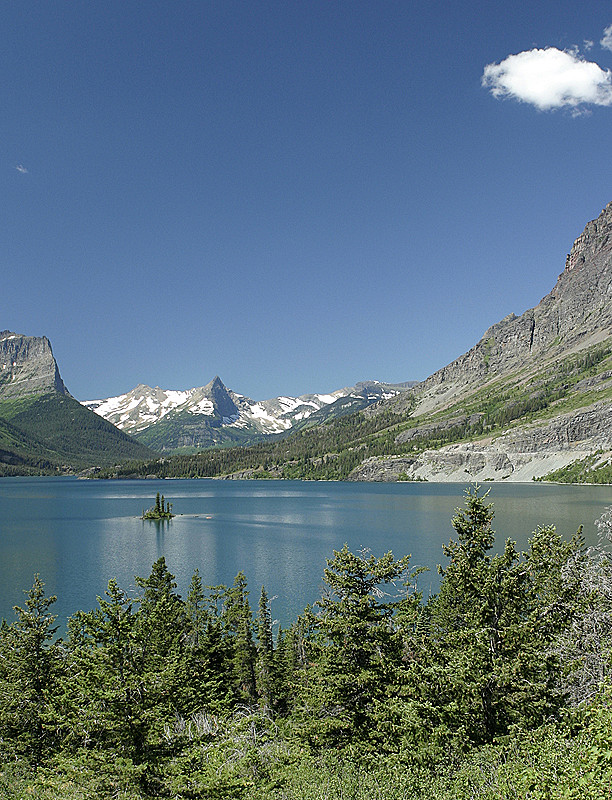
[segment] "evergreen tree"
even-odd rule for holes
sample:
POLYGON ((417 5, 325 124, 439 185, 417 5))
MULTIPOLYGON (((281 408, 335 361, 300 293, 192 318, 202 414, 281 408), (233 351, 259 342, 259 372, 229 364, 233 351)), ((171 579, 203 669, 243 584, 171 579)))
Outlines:
POLYGON ((320 615, 317 621, 318 639, 313 655, 316 659, 303 694, 313 713, 312 723, 306 726, 311 742, 316 744, 325 742, 335 746, 347 744, 373 744, 381 740, 378 724, 388 699, 387 693, 392 677, 398 645, 398 637, 392 622, 392 615, 400 599, 388 599, 390 590, 396 595, 395 583, 405 577, 409 568, 409 556, 396 561, 390 552, 378 559, 364 552, 352 554, 345 545, 341 551, 335 551, 324 573, 326 592, 318 603, 320 615))
POLYGON ((256 650, 252 638, 252 613, 248 599, 247 580, 242 571, 237 574, 233 586, 227 590, 223 618, 225 631, 230 637, 232 645, 232 669, 234 685, 237 697, 246 702, 252 702, 256 696, 255 665, 256 650))
POLYGON ((185 607, 187 622, 185 638, 185 673, 182 681, 181 700, 182 713, 187 716, 204 709, 219 708, 223 703, 228 690, 226 649, 224 645, 219 621, 212 615, 208 608, 199 572, 196 568, 191 581, 185 607))
POLYGON ((428 666, 424 675, 437 716, 438 733, 447 731, 458 746, 490 742, 497 736, 506 734, 512 725, 522 725, 542 718, 543 709, 547 707, 547 668, 545 655, 546 642, 541 639, 543 627, 535 622, 539 613, 535 598, 543 585, 541 573, 534 584, 535 560, 526 565, 520 558, 512 541, 507 541, 502 554, 490 556, 494 540, 492 528, 493 509, 475 488, 466 494, 466 508, 458 511, 452 522, 458 537, 442 548, 451 561, 445 569, 439 568, 442 578, 439 594, 429 605, 428 614, 430 628, 425 653, 428 666))
POLYGON ((71 618, 69 625, 68 675, 64 691, 70 721, 68 739, 78 747, 98 747, 130 759, 137 764, 145 760, 148 732, 152 722, 149 712, 150 700, 143 673, 143 645, 138 633, 138 616, 133 610, 133 602, 112 579, 108 584, 104 598, 98 597, 99 609, 86 613, 80 612, 71 618))
POLYGON ((45 597, 44 584, 37 573, 25 601, 25 608, 14 606, 18 619, 10 626, 3 625, 0 647, 0 729, 4 740, 12 741, 19 753, 25 756, 32 766, 38 767, 53 746, 56 727, 54 704, 54 695, 61 671, 61 641, 53 641, 57 628, 54 624, 56 617, 50 612, 50 608, 56 600, 56 596, 45 597))
POLYGON ((187 620, 187 642, 190 647, 195 648, 200 647, 204 638, 209 618, 209 615, 205 604, 206 600, 203 589, 200 574, 197 568, 192 577, 188 591, 185 609, 187 620))
POLYGON ((183 600, 175 593, 176 583, 166 564, 164 557, 160 557, 153 565, 148 579, 136 577, 136 583, 143 590, 138 617, 137 632, 143 655, 142 664, 143 681, 147 689, 148 703, 156 720, 157 730, 161 734, 164 722, 173 718, 182 692, 182 675, 184 671, 183 654, 187 622, 183 600))
POLYGON ((272 621, 268 597, 264 586, 262 586, 258 609, 257 624, 257 650, 256 673, 257 693, 263 706, 269 708, 273 708, 276 702, 275 691, 275 672, 274 653, 272 633, 272 621))

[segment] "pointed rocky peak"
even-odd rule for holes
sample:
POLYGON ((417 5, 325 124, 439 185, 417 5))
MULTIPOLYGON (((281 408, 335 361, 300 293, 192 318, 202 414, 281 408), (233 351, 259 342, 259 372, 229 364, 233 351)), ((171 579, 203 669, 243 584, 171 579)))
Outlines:
POLYGON ((228 390, 217 374, 203 389, 203 395, 211 400, 218 415, 224 418, 230 418, 239 415, 239 410, 235 404, 228 390))
POLYGON ((587 223, 583 232, 575 241, 571 250, 566 259, 565 272, 569 272, 580 267, 599 253, 609 253, 612 249, 612 202, 609 202, 597 218, 587 223))
POLYGON ((222 381, 217 374, 205 387, 208 391, 216 391, 220 390, 223 391, 227 391, 227 389, 222 381))
POLYGON ((9 331, 1 331, 0 336, 0 397, 14 397, 51 392, 55 392, 65 395, 69 394, 61 378, 48 338, 27 336, 9 331))

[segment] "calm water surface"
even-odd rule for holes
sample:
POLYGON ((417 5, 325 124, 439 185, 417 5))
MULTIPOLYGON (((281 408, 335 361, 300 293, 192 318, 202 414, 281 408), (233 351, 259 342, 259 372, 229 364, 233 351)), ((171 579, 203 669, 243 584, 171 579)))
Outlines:
MULTIPOLYGON (((181 480, 171 481, 81 481, 70 478, 0 479, 0 616, 13 620, 12 606, 22 603, 37 571, 46 584, 47 592, 59 596, 55 609, 62 622, 77 610, 95 608, 97 595, 102 595, 110 578, 115 578, 123 589, 134 592, 134 575, 148 576, 152 563, 162 555, 177 578, 178 589, 184 596, 195 567, 206 585, 231 584, 238 570, 246 573, 251 593, 251 605, 256 608, 262 583, 270 596, 277 596, 272 605, 273 616, 286 625, 319 596, 325 559, 346 542, 352 550, 367 546, 376 556, 391 549, 397 557, 412 553, 412 563, 433 568, 420 579, 423 590, 437 590, 436 564, 443 560, 441 545, 454 534, 450 522, 456 507, 463 504, 464 484, 405 483, 393 484, 310 482, 181 480), (153 504, 157 490, 173 502, 177 517, 165 526, 138 519, 143 509, 153 504)), ((495 528, 500 543, 509 536, 523 549, 536 525, 555 524, 562 534, 569 536, 583 523, 587 542, 596 541, 595 521, 612 502, 612 487, 561 486, 537 484, 488 484, 495 511, 495 528)))

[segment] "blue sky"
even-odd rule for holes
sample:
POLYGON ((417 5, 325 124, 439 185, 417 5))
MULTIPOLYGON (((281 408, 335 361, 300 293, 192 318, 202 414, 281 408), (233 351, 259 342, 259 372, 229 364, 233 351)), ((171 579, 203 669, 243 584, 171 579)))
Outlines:
POLYGON ((24 2, 2 4, 0 58, 2 173, 0 329, 50 337, 67 388, 80 400, 121 394, 140 382, 180 390, 205 383, 218 373, 230 388, 256 399, 330 390, 368 378, 397 381, 423 378, 470 348, 493 322, 533 306, 552 288, 574 239, 612 197, 612 4, 605 2, 534 2, 528 9, 490 1, 335 2, 328 0, 157 2, 24 2))

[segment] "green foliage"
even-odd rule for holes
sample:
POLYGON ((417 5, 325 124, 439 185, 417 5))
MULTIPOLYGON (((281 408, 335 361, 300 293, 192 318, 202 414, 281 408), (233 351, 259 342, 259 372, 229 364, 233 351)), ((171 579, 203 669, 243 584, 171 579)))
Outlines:
POLYGON ((50 608, 56 600, 55 596, 45 597, 43 583, 37 574, 32 587, 26 596, 25 608, 14 606, 18 619, 11 627, 4 627, 0 647, 0 675, 1 679, 0 700, 0 729, 3 739, 9 741, 17 753, 24 756, 32 766, 38 767, 55 743, 55 718, 54 696, 61 673, 60 642, 52 642, 57 629, 54 625, 55 616, 50 613, 50 608))
POLYGON ((602 451, 598 452, 572 462, 567 466, 551 472, 536 480, 563 483, 612 484, 612 459, 608 457, 602 457, 602 451))
POLYGON ((128 436, 69 396, 56 393, 0 401, 0 474, 53 474, 95 466, 108 466, 132 459, 151 457, 151 451, 128 436))
POLYGON ((169 502, 166 503, 164 496, 162 495, 160 500, 160 494, 159 491, 156 495, 155 505, 142 513, 142 520, 150 520, 154 521, 159 520, 170 520, 175 516, 172 512, 172 508, 173 504, 169 502))
MULTIPOLYGON (((440 592, 424 604, 408 559, 336 550, 325 569, 323 596, 273 641, 270 602, 263 586, 254 620, 245 575, 239 572, 232 586, 204 587, 196 570, 184 602, 163 557, 154 562, 148 578, 135 578, 139 596, 130 597, 111 580, 95 611, 77 613, 70 621, 68 642, 55 640, 54 618, 39 577, 12 625, 0 627, 0 792, 3 797, 78 800, 89 798, 239 798, 243 800, 397 800, 401 798, 503 798, 593 800, 608 798, 612 775, 612 692, 606 678, 610 671, 612 557, 604 546, 586 553, 580 532, 566 542, 550 527, 536 529, 526 552, 520 555, 510 541, 499 555, 493 555, 492 507, 475 488, 453 518, 454 536, 445 547, 440 592)), ((612 511, 600 521, 606 543, 612 534, 612 511)))

